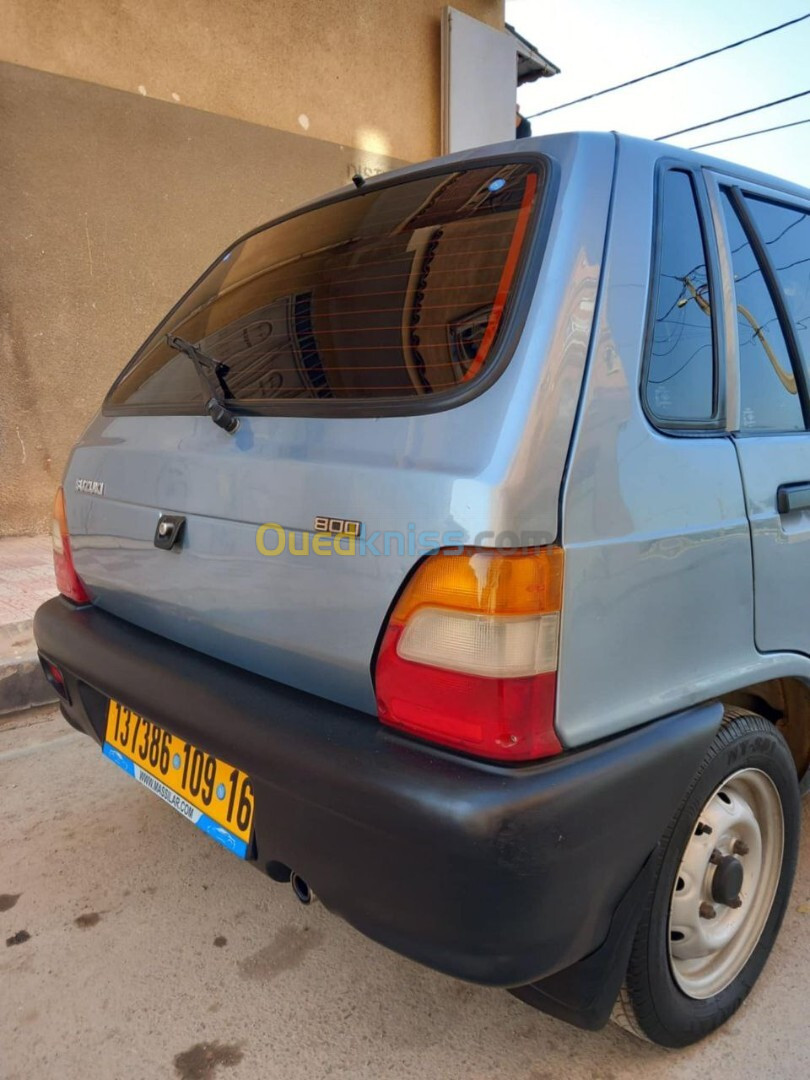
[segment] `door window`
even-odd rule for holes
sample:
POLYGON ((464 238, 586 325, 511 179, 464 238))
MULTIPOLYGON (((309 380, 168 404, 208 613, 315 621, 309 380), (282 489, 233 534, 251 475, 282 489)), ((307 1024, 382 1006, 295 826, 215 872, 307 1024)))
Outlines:
POLYGON ((740 427, 742 431, 762 431, 781 432, 805 429, 802 406, 789 352, 777 311, 761 266, 728 192, 723 189, 721 196, 729 242, 735 286, 740 374, 740 427))
POLYGON ((758 198, 748 197, 746 203, 760 236, 769 261, 774 271, 793 325, 795 334, 806 365, 810 360, 810 215, 802 210, 772 203, 758 198))

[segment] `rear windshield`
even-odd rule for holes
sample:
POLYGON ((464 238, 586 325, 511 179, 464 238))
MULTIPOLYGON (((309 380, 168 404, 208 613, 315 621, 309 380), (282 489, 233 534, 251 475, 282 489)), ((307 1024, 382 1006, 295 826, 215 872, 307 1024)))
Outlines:
POLYGON ((492 366, 504 318, 512 302, 531 221, 541 196, 542 175, 534 164, 500 162, 476 168, 425 176, 352 196, 291 217, 254 232, 223 255, 162 324, 115 385, 106 404, 119 409, 181 409, 202 404, 200 381, 191 360, 166 345, 167 332, 191 341, 208 356, 228 366, 226 381, 232 402, 247 407, 339 400, 379 403, 447 394, 492 366))

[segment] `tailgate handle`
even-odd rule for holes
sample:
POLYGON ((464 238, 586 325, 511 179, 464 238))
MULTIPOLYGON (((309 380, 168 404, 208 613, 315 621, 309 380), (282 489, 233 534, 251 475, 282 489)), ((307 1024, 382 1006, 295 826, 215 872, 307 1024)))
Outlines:
POLYGON ((185 524, 185 516, 165 514, 159 518, 154 538, 154 545, 158 548, 170 550, 179 544, 185 524))
POLYGON ((810 481, 780 486, 777 491, 777 509, 780 514, 785 514, 793 511, 810 509, 810 481))

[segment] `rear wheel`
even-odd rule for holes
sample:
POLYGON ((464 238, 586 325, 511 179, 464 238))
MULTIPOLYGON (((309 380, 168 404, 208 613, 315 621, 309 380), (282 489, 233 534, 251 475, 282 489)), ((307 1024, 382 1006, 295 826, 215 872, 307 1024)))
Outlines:
POLYGON ((681 1047, 701 1039, 726 1021, 743 1002, 763 967, 778 932, 787 904, 796 864, 800 809, 796 769, 785 741, 773 725, 758 715, 734 711, 716 736, 683 803, 670 824, 659 847, 657 873, 636 934, 625 983, 613 1017, 639 1035, 664 1046, 681 1047))

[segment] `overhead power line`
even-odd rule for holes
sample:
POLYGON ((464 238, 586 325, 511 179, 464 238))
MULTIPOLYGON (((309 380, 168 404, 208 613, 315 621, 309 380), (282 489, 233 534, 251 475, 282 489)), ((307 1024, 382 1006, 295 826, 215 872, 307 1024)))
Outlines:
POLYGON ((810 123, 810 118, 800 120, 773 126, 738 135, 701 144, 688 148, 694 150, 748 138, 765 133, 781 130, 810 123))
POLYGON ((656 141, 661 141, 710 126, 767 109, 805 96, 810 95, 810 89, 798 93, 743 110, 709 121, 697 124, 656 137, 656 141))
POLYGON ((810 18, 810 12, 750 36, 733 42, 724 46, 629 80, 572 100, 526 116, 526 119, 533 119, 613 92, 647 80, 735 48, 801 22, 810 18))

